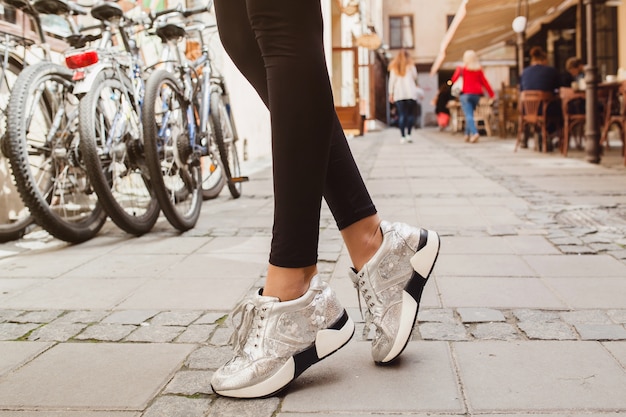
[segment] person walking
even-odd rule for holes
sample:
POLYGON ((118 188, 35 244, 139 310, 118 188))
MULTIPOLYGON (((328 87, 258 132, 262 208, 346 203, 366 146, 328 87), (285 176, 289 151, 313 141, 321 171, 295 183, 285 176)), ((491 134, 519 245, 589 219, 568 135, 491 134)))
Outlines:
POLYGON ((420 89, 418 89, 418 76, 414 61, 413 61, 407 50, 401 49, 396 56, 390 63, 388 67, 389 73, 388 92, 389 90, 389 102, 395 104, 398 117, 398 125, 401 135, 401 143, 412 142, 411 135, 412 129, 415 123, 415 118, 417 107, 417 101, 420 89))
POLYGON ((448 104, 453 98, 450 91, 450 87, 446 83, 442 83, 438 91, 437 95, 433 98, 432 103, 435 107, 435 114, 436 112, 438 126, 440 131, 442 131, 446 129, 449 123, 450 117, 450 110, 448 104))
POLYGON ((213 374, 211 384, 213 391, 222 396, 241 398, 267 397, 281 391, 307 368, 344 346, 352 337, 355 326, 329 285, 319 277, 317 268, 320 214, 322 198, 326 200, 337 224, 353 265, 348 274, 367 303, 366 321, 377 329, 372 344, 372 360, 382 365, 391 363, 400 355, 410 339, 423 289, 437 259, 440 244, 437 232, 405 224, 381 221, 357 167, 335 111, 324 51, 323 24, 320 0, 215 0, 215 8, 220 38, 228 54, 268 107, 271 115, 274 198, 274 216, 267 274, 264 287, 244 299, 232 312, 234 356, 213 374))
POLYGON ((457 67, 451 79, 452 83, 456 82, 459 77, 463 76, 463 86, 461 91, 460 100, 461 107, 465 117, 465 142, 477 143, 480 136, 475 123, 474 112, 485 90, 492 100, 495 95, 490 85, 483 72, 478 56, 474 50, 466 50, 463 56, 463 66, 457 67))

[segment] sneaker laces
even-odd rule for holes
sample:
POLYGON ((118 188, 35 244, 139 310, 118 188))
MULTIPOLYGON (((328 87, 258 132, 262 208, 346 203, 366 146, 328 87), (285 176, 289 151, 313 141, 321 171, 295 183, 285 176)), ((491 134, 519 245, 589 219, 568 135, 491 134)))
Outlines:
MULTIPOLYGON (((229 340, 229 344, 231 344, 236 352, 240 353, 252 338, 258 340, 263 332, 263 328, 265 325, 265 314, 267 310, 267 306, 258 306, 253 299, 247 298, 238 304, 232 312, 230 321, 233 327, 233 332, 229 340), (237 317, 240 317, 240 321, 236 322, 237 317)), ((258 347, 258 342, 254 341, 254 347, 258 347)))
POLYGON ((367 329, 373 324, 375 325, 377 333, 380 331, 380 324, 382 317, 382 304, 378 299, 374 291, 368 286, 366 284, 365 273, 355 273, 357 278, 353 283, 354 286, 357 292, 357 297, 359 305, 359 309, 361 316, 365 321, 365 329, 367 329), (366 304, 367 309, 365 313, 365 318, 363 315, 363 309, 361 301, 361 296, 366 304))

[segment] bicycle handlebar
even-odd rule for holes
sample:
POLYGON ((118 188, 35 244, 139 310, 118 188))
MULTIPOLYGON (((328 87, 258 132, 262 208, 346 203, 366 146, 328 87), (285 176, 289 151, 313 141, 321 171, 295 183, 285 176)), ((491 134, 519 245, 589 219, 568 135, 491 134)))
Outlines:
POLYGON ((196 8, 183 8, 180 4, 174 8, 167 9, 155 12, 150 14, 150 18, 152 22, 153 22, 160 17, 169 14, 179 14, 184 17, 189 17, 193 15, 202 13, 209 12, 212 5, 213 1, 211 0, 207 5, 196 8))

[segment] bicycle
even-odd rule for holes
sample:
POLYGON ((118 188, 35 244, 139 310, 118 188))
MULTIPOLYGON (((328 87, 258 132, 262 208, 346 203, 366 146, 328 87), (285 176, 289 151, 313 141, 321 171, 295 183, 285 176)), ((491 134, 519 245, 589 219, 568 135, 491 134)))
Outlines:
POLYGON ((92 7, 91 15, 102 23, 101 39, 96 47, 71 52, 66 57, 67 66, 75 71, 76 84, 73 91, 80 99, 79 114, 80 150, 92 185, 106 212, 117 226, 131 234, 140 235, 149 231, 157 221, 160 210, 157 199, 153 195, 143 153, 143 135, 140 117, 144 85, 138 48, 131 32, 135 28, 142 28, 147 20, 128 17, 116 3, 102 2, 92 7), (114 48, 112 41, 115 36, 123 48, 114 48))
POLYGON ((21 238, 30 226, 34 223, 34 219, 24 204, 15 185, 15 181, 9 165, 9 158, 4 156, 9 152, 5 148, 6 109, 10 93, 17 77, 24 67, 24 60, 18 55, 17 48, 21 46, 24 50, 34 43, 31 40, 7 33, 2 32, 3 41, 0 47, 0 191, 0 207, 0 242, 5 242, 21 238))
MULTIPOLYGON (((203 172, 201 158, 206 156, 211 160, 209 174, 221 169, 233 197, 241 196, 241 183, 248 178, 234 175, 240 175, 239 161, 235 144, 237 139, 236 131, 232 126, 232 113, 224 101, 227 94, 223 77, 216 76, 203 35, 203 31, 216 25, 199 24, 182 26, 167 22, 156 30, 164 45, 161 62, 165 63, 165 69, 155 70, 147 80, 143 116, 145 155, 155 193, 162 209, 169 222, 180 231, 188 230, 194 226, 199 216, 202 202, 201 195, 203 172), (191 63, 182 55, 177 47, 177 42, 190 32, 198 33, 201 46, 201 55, 191 63)), ((185 9, 180 7, 159 12, 163 15, 179 14, 185 18, 208 11, 208 7, 196 9, 185 9)), ((212 188, 203 192, 216 196, 225 184, 214 181, 212 188)))
MULTIPOLYGON (((92 188, 79 150, 78 119, 78 98, 73 92, 74 84, 72 71, 50 60, 25 67, 17 78, 9 99, 5 146, 20 195, 38 224, 55 237, 68 242, 77 243, 90 239, 103 227, 107 217, 92 188)), ((24 7, 32 9, 30 14, 37 30, 44 40, 39 13, 57 14, 65 18, 72 32, 66 39, 72 47, 80 48, 99 37, 80 34, 72 16, 87 14, 85 9, 65 0, 37 0, 30 4, 24 0, 24 7)))

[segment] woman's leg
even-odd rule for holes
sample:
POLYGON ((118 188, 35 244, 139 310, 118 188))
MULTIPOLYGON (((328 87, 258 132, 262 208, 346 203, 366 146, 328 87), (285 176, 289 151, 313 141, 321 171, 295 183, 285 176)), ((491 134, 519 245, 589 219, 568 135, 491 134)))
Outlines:
POLYGON ((407 102, 406 108, 406 112, 407 116, 406 121, 407 135, 410 136, 416 119, 417 103, 415 100, 410 99, 405 101, 407 102))
POLYGON ((406 137, 405 130, 406 132, 407 114, 407 105, 406 100, 399 100, 395 102, 397 110, 398 116, 398 125, 402 138, 406 137))
POLYGON ((465 116, 465 131, 466 135, 473 135, 478 132, 475 124, 474 115, 475 106, 474 99, 475 95, 469 94, 462 94, 460 98, 461 107, 465 116))
MULTIPOLYGON (((330 143, 330 151, 323 194, 341 230, 363 219, 375 217, 376 210, 371 200, 352 155, 331 101, 330 106, 332 117, 330 143)), ((216 10, 219 26, 221 39, 227 51, 236 65, 251 83, 265 103, 269 103, 267 75, 264 58, 249 20, 249 15, 245 0, 217 0, 216 10)), ((318 139, 296 129, 299 133, 295 135, 291 132, 291 141, 308 139, 314 141, 318 139)), ((271 265, 269 273, 270 289, 274 287, 272 277, 282 270, 279 266, 271 265)), ((293 91, 298 102, 303 98, 297 87, 293 91)), ((273 126, 276 125, 278 117, 272 114, 273 126)), ((323 158, 318 158, 318 166, 323 167, 323 158)), ((295 281, 302 280, 302 275, 298 272, 295 281)), ((303 240, 304 236, 300 235, 296 239, 303 240)), ((273 242, 272 253, 276 253, 273 242)), ((360 252, 356 247, 352 252, 360 252)), ((301 189, 308 186, 303 183, 301 189)), ((316 219, 316 228, 320 221, 316 219)))

